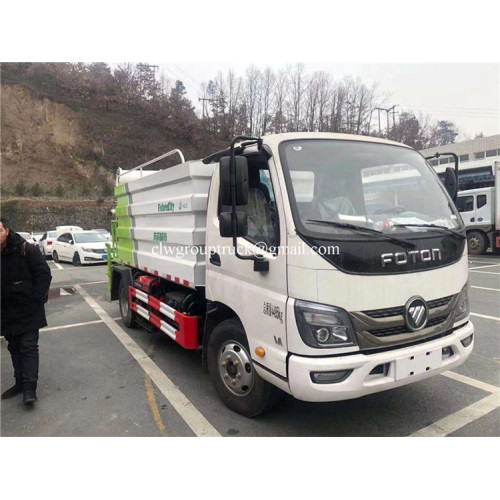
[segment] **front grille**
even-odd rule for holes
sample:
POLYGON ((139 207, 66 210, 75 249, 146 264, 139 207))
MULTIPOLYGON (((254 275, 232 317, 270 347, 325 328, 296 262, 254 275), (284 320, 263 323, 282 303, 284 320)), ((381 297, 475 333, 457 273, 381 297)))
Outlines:
MULTIPOLYGON (((387 328, 375 330, 370 330, 369 333, 375 336, 379 337, 383 337, 407 333, 412 333, 405 324, 400 326, 387 328)), ((447 319, 448 315, 432 318, 427 323, 426 328, 436 326, 442 323, 447 319)))
MULTIPOLYGON (((373 318, 383 318, 400 315, 403 316, 404 314, 404 306, 400 306, 398 307, 394 307, 382 309, 363 311, 363 314, 373 318)), ((432 300, 427 302, 429 309, 433 309, 439 307, 445 306, 450 302, 454 295, 432 300)))
POLYGON ((373 318, 382 318, 394 316, 399 315, 404 315, 404 307, 392 307, 394 308, 379 309, 377 310, 363 311, 363 313, 373 318))
POLYGON ((427 303, 429 308, 431 309, 444 306, 448 304, 451 300, 453 298, 453 295, 452 295, 438 299, 432 300, 427 303))
POLYGON ((105 254, 107 251, 107 249, 92 249, 90 250, 94 253, 101 254, 105 254))

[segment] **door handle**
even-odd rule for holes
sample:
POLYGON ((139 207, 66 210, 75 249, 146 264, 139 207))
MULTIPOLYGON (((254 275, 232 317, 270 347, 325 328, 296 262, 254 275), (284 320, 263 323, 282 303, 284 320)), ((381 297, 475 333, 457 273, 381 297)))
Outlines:
POLYGON ((471 217, 470 222, 475 222, 475 218, 473 217, 471 217))
POLYGON ((480 222, 484 219, 481 217, 479 219, 478 217, 478 222, 480 222))
POLYGON ((221 266, 221 262, 220 255, 217 253, 212 251, 210 254, 210 260, 209 258, 210 263, 216 266, 221 266))

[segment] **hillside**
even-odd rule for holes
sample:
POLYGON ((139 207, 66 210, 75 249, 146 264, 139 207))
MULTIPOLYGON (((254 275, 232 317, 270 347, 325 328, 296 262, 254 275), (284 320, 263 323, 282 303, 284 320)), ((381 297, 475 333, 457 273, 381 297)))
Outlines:
MULTIPOLYGON (((55 198, 73 199, 86 198, 105 198, 112 195, 114 173, 117 167, 130 168, 176 148, 181 149, 187 159, 198 158, 213 151, 214 144, 200 128, 196 117, 190 106, 184 106, 183 114, 159 115, 153 103, 128 104, 114 98, 106 99, 104 93, 84 93, 81 88, 47 84, 47 75, 53 76, 58 66, 53 64, 43 75, 45 79, 16 64, 4 65, 1 74, 1 192, 4 200, 14 196, 28 196, 46 199, 55 198)), ((40 63, 34 67, 40 73, 40 63)))

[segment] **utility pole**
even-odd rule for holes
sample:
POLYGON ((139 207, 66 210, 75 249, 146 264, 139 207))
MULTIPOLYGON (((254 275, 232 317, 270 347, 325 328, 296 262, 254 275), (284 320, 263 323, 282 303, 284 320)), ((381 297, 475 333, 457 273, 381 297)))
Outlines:
POLYGON ((206 98, 199 98, 199 101, 202 102, 202 119, 206 118, 205 117, 205 112, 206 106, 205 101, 212 102, 214 101, 214 99, 206 98))
POLYGON ((393 105, 392 107, 388 108, 376 108, 378 112, 379 128, 379 134, 381 134, 380 112, 381 111, 385 111, 386 113, 386 122, 387 126, 386 131, 386 135, 387 139, 389 137, 390 123, 389 118, 391 110, 393 114, 393 125, 395 128, 395 113, 396 115, 395 108, 399 105, 393 105))
POLYGON ((379 108, 381 107, 375 109, 379 110, 378 111, 379 130, 379 135, 381 135, 381 126, 380 115, 380 111, 385 111, 387 115, 387 129, 386 136, 388 136, 389 127, 388 114, 389 109, 387 108, 379 108))

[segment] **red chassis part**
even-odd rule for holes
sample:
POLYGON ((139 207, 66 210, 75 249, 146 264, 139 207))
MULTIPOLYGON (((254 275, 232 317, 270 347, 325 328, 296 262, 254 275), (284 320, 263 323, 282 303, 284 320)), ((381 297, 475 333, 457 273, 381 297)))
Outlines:
POLYGON ((142 291, 138 290, 132 286, 129 286, 129 305, 132 310, 166 333, 183 347, 187 349, 196 349, 199 347, 198 331, 198 317, 182 313, 172 308, 160 300, 142 291), (174 326, 159 315, 164 315, 177 325, 174 326), (150 309, 151 308, 160 314, 153 313, 150 309), (150 305, 150 308, 145 307, 150 305))

